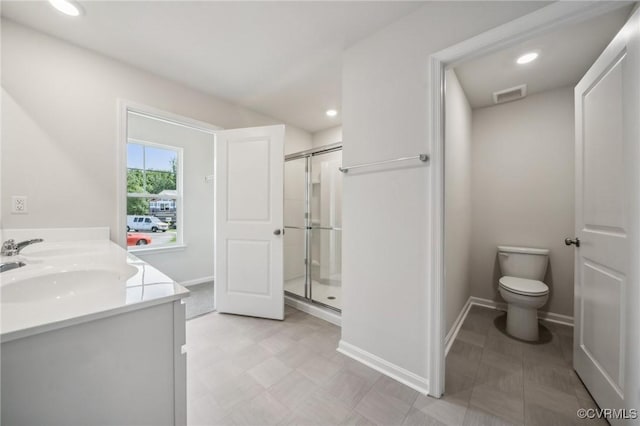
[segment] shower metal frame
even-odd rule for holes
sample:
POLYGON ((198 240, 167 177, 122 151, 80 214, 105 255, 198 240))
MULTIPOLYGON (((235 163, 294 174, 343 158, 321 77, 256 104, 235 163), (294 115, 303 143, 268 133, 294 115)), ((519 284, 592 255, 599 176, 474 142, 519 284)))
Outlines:
POLYGON ((305 259, 305 280, 304 289, 305 296, 301 296, 285 290, 286 295, 293 298, 314 304, 339 312, 342 310, 319 301, 313 300, 312 289, 311 234, 314 229, 320 229, 341 231, 341 228, 312 227, 311 222, 311 193, 312 189, 311 174, 311 162, 313 157, 342 150, 342 142, 336 143, 291 154, 285 156, 285 162, 305 158, 305 202, 304 223, 304 227, 288 226, 285 223, 284 229, 299 229, 304 231, 305 259))

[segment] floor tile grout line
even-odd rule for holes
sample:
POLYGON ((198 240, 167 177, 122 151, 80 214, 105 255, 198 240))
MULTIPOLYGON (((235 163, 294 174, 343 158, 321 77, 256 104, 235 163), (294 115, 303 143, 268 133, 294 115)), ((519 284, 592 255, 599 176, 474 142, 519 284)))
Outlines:
POLYGON ((526 381, 525 372, 524 359, 525 357, 524 352, 524 348, 523 350, 523 356, 521 361, 522 375, 523 376, 522 383, 522 396, 523 402, 522 400, 523 412, 523 419, 522 424, 526 426, 527 422, 527 415, 526 392, 525 387, 526 389, 526 381))
MULTIPOLYGON (((563 392, 580 402, 580 396, 577 394, 578 388, 570 375, 573 369, 572 365, 568 360, 566 354, 566 346, 562 341, 560 332, 554 328, 548 328, 552 337, 549 342, 551 346, 546 347, 555 347, 559 355, 559 359, 560 363, 556 365, 552 362, 548 365, 552 368, 562 369, 567 374, 570 381, 573 392, 569 393, 563 392)), ((520 364, 524 375, 525 367, 525 359, 531 355, 540 356, 543 358, 548 357, 552 358, 556 355, 541 353, 534 351, 535 346, 531 346, 525 342, 522 342, 522 355, 520 358, 520 364)), ((522 389, 523 419, 523 423, 527 424, 527 409, 525 389, 528 382, 525 380, 523 375, 522 389)), ((485 345, 483 352, 483 358, 486 351, 489 350, 489 345, 485 345)), ((568 337, 562 333, 562 338, 568 337)), ((476 376, 476 382, 474 388, 478 385, 476 376)), ((545 363, 541 358, 540 362, 545 363)))
POLYGON ((471 402, 475 389, 477 385, 477 380, 480 367, 484 354, 487 349, 487 343, 488 335, 491 327, 487 327, 484 335, 485 339, 485 344, 482 348, 481 357, 480 355, 480 360, 474 374, 473 379, 473 385, 471 389, 471 393, 467 402, 467 405, 464 417, 463 418, 463 424, 467 419, 470 414, 469 407, 471 407, 471 402))
MULTIPOLYGON (((363 370, 361 374, 359 369, 351 369, 349 364, 335 355, 335 349, 331 339, 335 336, 335 328, 323 324, 319 324, 308 322, 305 316, 298 317, 294 323, 296 328, 299 324, 303 325, 307 324, 316 329, 311 333, 324 340, 324 344, 320 343, 314 344, 313 340, 308 340, 309 346, 305 345, 312 353, 319 356, 325 360, 334 362, 340 366, 334 366, 331 370, 325 370, 325 372, 329 372, 338 367, 336 371, 330 376, 329 381, 338 375, 350 372, 361 377, 364 381, 357 382, 365 385, 361 389, 362 395, 355 403, 354 408, 350 408, 350 404, 346 406, 348 413, 349 413, 345 419, 356 413, 355 409, 365 396, 370 393, 383 376, 372 376, 363 370), (323 339, 327 336, 332 336, 325 340, 323 339)), ((469 408, 474 389, 478 386, 478 380, 482 366, 482 361, 490 349, 488 345, 481 346, 474 344, 478 341, 474 343, 466 342, 480 349, 480 351, 474 350, 475 354, 471 355, 474 359, 479 351, 480 357, 476 366, 472 371, 472 375, 465 375, 471 382, 471 395, 465 400, 467 405, 458 412, 462 415, 462 410, 465 409, 462 420, 469 420, 471 414, 469 408)), ((239 323, 232 323, 239 334, 244 336, 253 341, 254 344, 258 344, 264 340, 270 338, 266 333, 268 333, 268 327, 261 331, 262 327, 259 323, 248 321, 243 321, 239 323)), ((523 423, 526 423, 527 409, 526 404, 526 400, 524 391, 527 383, 524 379, 524 367, 525 359, 529 353, 533 354, 544 355, 549 353, 544 350, 541 352, 532 352, 528 346, 522 346, 521 356, 519 358, 519 362, 520 368, 523 372, 522 390, 523 410, 523 423)), ((419 395, 413 394, 412 404, 407 404, 408 408, 401 418, 401 422, 410 421, 409 416, 411 412, 416 406, 416 402, 419 395)), ((492 319, 483 319, 489 326, 481 325, 484 329, 482 334, 486 342, 493 329, 492 319)), ((252 396, 242 402, 245 404, 267 394, 279 381, 277 381, 267 388, 261 390, 260 394, 252 396)), ((560 341, 558 333, 553 330, 554 340, 558 345, 563 360, 566 352, 560 341)), ((575 381, 570 381, 573 391, 572 393, 574 398, 579 401, 575 381)), ((323 389, 327 391, 326 385, 328 381, 322 385, 314 384, 316 389, 323 389)), ((292 411, 293 410, 277 398, 276 398, 287 410, 292 411)), ((389 388, 390 393, 387 394, 391 396, 395 395, 395 388, 389 388)), ((217 350, 214 348, 208 348, 204 345, 202 351, 217 350)), ((225 328, 218 324, 214 329, 219 330, 225 328)), ((293 346, 300 345, 299 340, 296 340, 293 346)), ((401 401, 407 401, 410 399, 402 397, 401 401)), ((269 355, 278 358, 278 354, 271 354, 269 355)), ((242 367, 245 372, 251 369, 242 367)), ((224 355, 227 357, 233 357, 233 355, 224 355)), ((424 414, 429 415, 427 411, 423 411, 424 414)), ((288 420, 286 419, 280 422, 280 424, 288 420)), ((566 372, 568 367, 563 367, 566 372)), ((284 326, 281 331, 287 329, 284 326)), ((238 408, 234 404, 234 410, 238 408)), ((296 368, 291 367, 293 372, 296 368)), ((207 396, 212 393, 206 392, 207 396)), ((567 378, 573 380, 572 376, 567 378)), ((382 388, 376 390, 380 392, 382 388)), ((490 414, 488 411, 484 414, 490 414)), ((281 380, 287 376, 286 374, 281 380)), ((461 403, 459 407, 463 407, 461 403)), ((284 363, 288 366, 290 364, 284 363)), ((381 392, 386 395, 387 393, 381 392)))

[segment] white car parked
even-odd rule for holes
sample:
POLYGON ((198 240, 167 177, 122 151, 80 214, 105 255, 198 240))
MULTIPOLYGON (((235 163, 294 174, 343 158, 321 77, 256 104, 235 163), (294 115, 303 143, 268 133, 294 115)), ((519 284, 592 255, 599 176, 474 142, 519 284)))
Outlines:
POLYGON ((168 224, 162 221, 158 218, 153 216, 149 216, 127 215, 127 231, 134 230, 138 231, 165 232, 169 228, 168 224))

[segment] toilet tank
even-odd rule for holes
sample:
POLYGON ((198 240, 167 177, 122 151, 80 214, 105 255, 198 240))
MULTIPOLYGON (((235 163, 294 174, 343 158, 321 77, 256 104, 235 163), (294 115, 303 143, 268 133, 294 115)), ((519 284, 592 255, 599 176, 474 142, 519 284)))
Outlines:
POLYGON ((498 246, 498 257, 502 276, 510 276, 543 281, 547 269, 549 250, 547 249, 507 246, 498 246))

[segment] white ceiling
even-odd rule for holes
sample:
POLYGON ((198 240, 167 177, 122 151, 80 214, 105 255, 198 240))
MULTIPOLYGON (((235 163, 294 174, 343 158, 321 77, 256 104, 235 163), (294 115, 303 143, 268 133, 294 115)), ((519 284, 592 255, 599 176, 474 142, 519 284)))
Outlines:
POLYGON ((466 62, 454 69, 472 108, 493 105, 492 92, 514 87, 523 84, 527 84, 527 93, 532 94, 552 89, 576 84, 623 25, 633 5, 630 5, 601 16, 542 35, 497 52, 466 62), (537 60, 525 65, 518 65, 515 61, 522 54, 534 50, 540 51, 540 55, 537 60))
POLYGON ((345 48, 423 5, 419 2, 390 1, 356 2, 241 2, 179 1, 80 1, 86 12, 80 19, 63 16, 44 1, 2 1, 2 16, 22 24, 182 83, 196 89, 228 100, 313 132, 340 124, 340 116, 332 119, 323 114, 327 108, 341 109, 341 55, 345 48))

